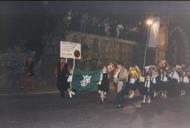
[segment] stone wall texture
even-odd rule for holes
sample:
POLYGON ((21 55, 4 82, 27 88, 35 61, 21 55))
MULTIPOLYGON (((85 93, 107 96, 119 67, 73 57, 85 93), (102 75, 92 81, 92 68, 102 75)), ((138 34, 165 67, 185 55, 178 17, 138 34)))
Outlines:
POLYGON ((100 36, 93 35, 80 33, 76 32, 67 32, 66 41, 77 43, 80 43, 81 45, 81 55, 82 59, 80 60, 76 60, 76 67, 80 68, 84 70, 95 70, 100 69, 103 65, 111 63, 120 63, 123 65, 127 65, 132 63, 133 59, 133 53, 134 47, 136 43, 131 41, 113 38, 100 36))
MULTIPOLYGON (((130 41, 113 38, 99 36, 80 33, 78 32, 66 32, 65 37, 49 35, 44 36, 44 42, 45 46, 43 50, 42 54, 35 63, 35 77, 37 84, 37 86, 41 88, 49 86, 55 86, 56 82, 56 79, 54 75, 54 70, 57 64, 59 57, 59 45, 61 40, 65 40, 71 42, 77 43, 81 43, 81 60, 76 60, 76 68, 80 68, 80 69, 89 71, 90 70, 99 70, 104 65, 110 63, 120 63, 124 65, 131 64, 133 60, 133 50, 136 43, 130 41)), ((23 71, 24 61, 28 55, 33 55, 36 53, 30 52, 24 52, 20 47, 15 47, 14 49, 10 49, 1 53, 0 59, 1 63, 0 72, 0 89, 9 88, 13 89, 18 89, 20 85, 20 81, 23 75, 23 71)), ((72 64, 72 59, 68 59, 68 62, 72 64)))

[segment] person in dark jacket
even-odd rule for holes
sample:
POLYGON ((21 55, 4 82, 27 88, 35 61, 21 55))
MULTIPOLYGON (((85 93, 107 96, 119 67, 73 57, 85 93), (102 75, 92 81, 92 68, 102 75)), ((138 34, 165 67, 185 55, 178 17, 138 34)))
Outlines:
POLYGON ((64 99, 65 95, 65 91, 67 91, 69 87, 69 84, 67 80, 69 75, 69 73, 67 69, 68 69, 67 67, 67 63, 65 63, 65 59, 64 58, 60 58, 60 61, 57 66, 55 70, 55 74, 57 79, 57 86, 60 92, 62 98, 63 97, 64 99))

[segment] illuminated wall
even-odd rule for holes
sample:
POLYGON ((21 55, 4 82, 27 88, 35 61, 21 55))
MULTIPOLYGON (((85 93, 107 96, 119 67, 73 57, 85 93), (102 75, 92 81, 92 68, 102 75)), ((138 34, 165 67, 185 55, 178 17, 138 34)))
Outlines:
POLYGON ((161 19, 160 31, 159 33, 160 37, 159 42, 158 51, 157 55, 158 53, 158 60, 166 59, 166 48, 168 44, 168 31, 169 21, 169 17, 167 16, 162 16, 161 19))

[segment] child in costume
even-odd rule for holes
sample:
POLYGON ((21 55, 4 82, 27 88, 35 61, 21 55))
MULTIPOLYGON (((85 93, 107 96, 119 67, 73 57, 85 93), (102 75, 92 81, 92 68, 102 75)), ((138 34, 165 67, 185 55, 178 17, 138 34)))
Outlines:
POLYGON ((97 103, 104 103, 104 101, 106 98, 106 96, 109 91, 109 79, 108 70, 106 66, 103 67, 100 77, 100 80, 98 82, 98 88, 99 98, 99 102, 97 103))

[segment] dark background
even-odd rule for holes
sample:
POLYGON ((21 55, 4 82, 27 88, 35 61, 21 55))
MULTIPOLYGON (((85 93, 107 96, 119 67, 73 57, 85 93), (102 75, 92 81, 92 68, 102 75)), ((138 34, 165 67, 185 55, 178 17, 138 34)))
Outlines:
POLYGON ((175 24, 179 24, 183 26, 189 34, 189 24, 190 16, 189 18, 190 7, 189 9, 190 2, 186 1, 181 2, 177 1, 173 2, 165 1, 133 1, 135 2, 129 1, 95 1, 90 2, 86 1, 52 1, 21 1, 23 2, 16 1, 14 2, 10 1, 5 2, 0 2, 0 43, 0 50, 6 49, 15 45, 23 45, 27 49, 31 49, 37 51, 37 53, 41 54, 40 52, 43 47, 42 41, 42 37, 46 31, 52 32, 55 28, 56 24, 55 20, 58 19, 66 13, 69 9, 80 12, 80 13, 87 12, 93 15, 113 16, 114 17, 126 18, 128 22, 133 22, 138 20, 136 19, 142 19, 142 21, 147 17, 151 15, 172 15, 176 19, 171 23, 175 24))

